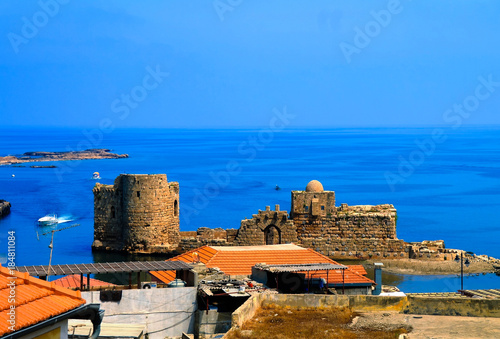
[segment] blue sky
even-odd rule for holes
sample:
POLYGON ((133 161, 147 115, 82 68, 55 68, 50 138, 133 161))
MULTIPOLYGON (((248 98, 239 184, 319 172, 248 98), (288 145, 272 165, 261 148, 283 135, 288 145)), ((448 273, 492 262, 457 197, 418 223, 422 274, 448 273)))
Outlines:
POLYGON ((218 127, 256 127, 268 124, 276 107, 295 115, 293 127, 382 126, 413 126, 450 124, 456 116, 455 104, 465 104, 471 109, 461 116, 463 124, 500 124, 500 78, 500 1, 441 1, 337 1, 253 0, 87 1, 51 0, 31 1, 3 0, 0 4, 0 111, 2 126, 53 126, 92 127, 109 120, 117 127, 213 128, 218 127))

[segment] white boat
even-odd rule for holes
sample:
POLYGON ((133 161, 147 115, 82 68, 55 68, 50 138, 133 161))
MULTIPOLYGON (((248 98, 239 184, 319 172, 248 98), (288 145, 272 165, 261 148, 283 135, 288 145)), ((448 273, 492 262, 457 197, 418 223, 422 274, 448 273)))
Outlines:
POLYGON ((58 224, 59 222, 56 215, 54 214, 50 214, 38 219, 38 225, 41 226, 50 226, 58 224))
POLYGON ((98 180, 101 179, 99 172, 94 172, 93 175, 92 179, 98 180))

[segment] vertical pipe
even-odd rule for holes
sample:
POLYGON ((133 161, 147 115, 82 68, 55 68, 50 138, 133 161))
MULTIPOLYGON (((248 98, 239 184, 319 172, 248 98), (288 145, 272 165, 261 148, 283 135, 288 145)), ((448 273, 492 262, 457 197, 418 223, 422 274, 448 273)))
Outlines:
POLYGON ((345 282, 344 275, 345 269, 346 268, 342 269, 342 290, 344 296, 345 293, 345 282))
POLYGON ((329 276, 329 270, 327 270, 327 274, 326 285, 326 294, 328 294, 328 290, 329 286, 328 283, 329 285, 329 278, 328 280, 329 276))
POLYGON ((310 293, 310 275, 309 273, 311 272, 307 271, 308 281, 307 289, 307 293, 310 293))
POLYGON ((382 270, 383 264, 381 263, 374 263, 375 269, 374 267, 374 272, 375 288, 372 293, 374 295, 380 295, 382 291, 382 270))

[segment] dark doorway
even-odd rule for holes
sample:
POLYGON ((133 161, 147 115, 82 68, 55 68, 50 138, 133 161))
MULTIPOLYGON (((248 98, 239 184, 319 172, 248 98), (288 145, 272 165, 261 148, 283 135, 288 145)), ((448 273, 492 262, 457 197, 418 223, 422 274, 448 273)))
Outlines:
POLYGON ((265 240, 266 245, 281 244, 281 231, 274 225, 270 225, 264 230, 264 234, 265 240))

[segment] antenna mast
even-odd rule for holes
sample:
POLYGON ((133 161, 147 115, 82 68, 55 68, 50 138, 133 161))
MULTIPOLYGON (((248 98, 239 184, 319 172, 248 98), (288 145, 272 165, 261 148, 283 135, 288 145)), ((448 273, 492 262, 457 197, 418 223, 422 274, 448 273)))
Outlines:
POLYGON ((50 233, 51 233, 51 242, 49 246, 48 246, 50 249, 50 253, 48 270, 47 275, 47 282, 50 275, 51 267, 51 263, 53 251, 54 243, 53 244, 54 238, 54 233, 57 232, 69 229, 75 227, 80 226, 80 224, 75 224, 70 226, 55 230, 50 230, 52 231, 44 233, 41 235, 46 235, 50 233))

